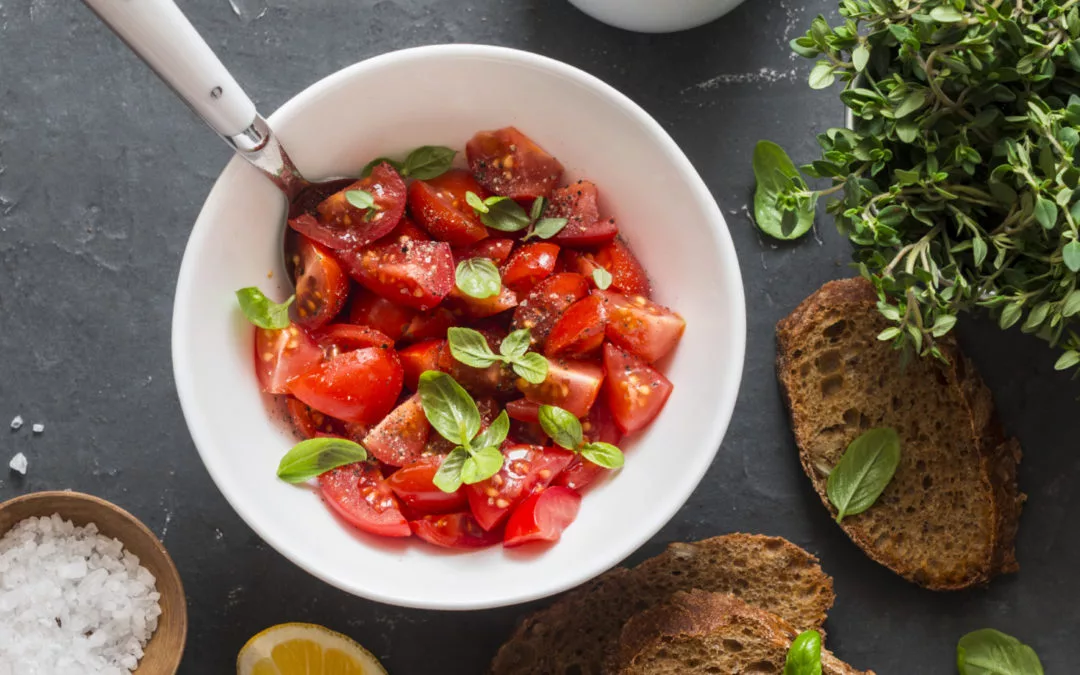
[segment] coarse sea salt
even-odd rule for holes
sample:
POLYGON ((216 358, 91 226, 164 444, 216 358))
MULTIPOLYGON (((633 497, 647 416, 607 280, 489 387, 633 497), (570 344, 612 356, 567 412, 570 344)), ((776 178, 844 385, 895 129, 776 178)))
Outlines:
POLYGON ((13 456, 9 463, 9 468, 19 473, 24 475, 27 473, 28 461, 25 455, 21 452, 13 456))
POLYGON ((155 578, 121 542, 99 534, 96 525, 77 526, 55 514, 50 517, 24 519, 0 539, 0 675, 127 675, 136 668, 146 645, 157 626, 161 611, 155 578))

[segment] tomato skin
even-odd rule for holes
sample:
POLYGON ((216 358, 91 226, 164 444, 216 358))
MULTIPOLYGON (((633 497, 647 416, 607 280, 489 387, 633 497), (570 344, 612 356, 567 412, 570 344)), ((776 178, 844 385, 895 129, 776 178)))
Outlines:
POLYGON ((318 477, 318 483, 325 502, 340 516, 356 528, 373 534, 391 537, 408 537, 411 533, 410 527, 401 512, 396 498, 377 467, 363 462, 337 468, 318 477))
POLYGON ((544 213, 545 217, 567 218, 567 225, 551 240, 561 246, 578 247, 593 246, 610 242, 618 234, 618 228, 613 218, 601 219, 599 214, 597 188, 592 182, 580 180, 575 183, 555 190, 552 194, 544 213))
POLYGON ((413 511, 423 515, 440 514, 462 511, 468 508, 467 499, 463 491, 459 490, 452 493, 446 493, 434 485, 433 480, 443 460, 442 456, 425 456, 407 464, 390 475, 386 480, 404 506, 413 511))
POLYGON ((598 249, 594 257, 596 263, 604 267, 612 276, 611 287, 624 293, 629 296, 641 295, 647 298, 651 298, 651 284, 641 264, 626 243, 621 238, 617 238, 598 249))
POLYGON ((593 294, 574 303, 563 312, 554 325, 544 346, 544 353, 549 357, 586 358, 594 354, 603 343, 607 318, 607 304, 603 297, 593 294))
POLYGON ((504 449, 504 465, 496 475, 484 481, 463 487, 473 514, 480 526, 486 530, 493 530, 510 514, 514 507, 534 489, 546 487, 574 458, 573 453, 562 449, 523 445, 513 445, 504 449))
POLYGON ((428 543, 445 548, 470 550, 490 547, 499 543, 502 539, 502 532, 486 532, 476 522, 472 515, 466 512, 438 515, 428 515, 409 522, 412 532, 428 543))
POLYGON ((459 313, 468 318, 475 319, 486 318, 514 308, 519 304, 517 294, 504 284, 499 293, 492 297, 481 299, 468 296, 455 286, 451 291, 446 302, 448 308, 459 313))
POLYGON ((501 238, 489 238, 463 249, 455 250, 455 262, 459 263, 463 260, 479 257, 488 258, 497 266, 502 265, 510 255, 515 243, 513 239, 501 238))
POLYGON ((418 460, 422 454, 430 432, 430 426, 421 404, 419 394, 414 394, 396 407, 373 428, 365 437, 362 444, 375 458, 387 465, 400 467, 418 460))
POLYGON ((662 410, 674 387, 666 377, 643 360, 609 343, 605 343, 603 360, 608 379, 606 388, 609 407, 619 429, 625 434, 631 434, 649 425, 662 410))
POLYGON ((319 363, 323 358, 322 351, 306 330, 292 323, 288 328, 278 330, 255 328, 255 353, 256 371, 263 391, 272 394, 283 394, 289 392, 288 383, 319 363))
POLYGON ((416 392, 420 375, 427 370, 435 370, 445 372, 450 372, 452 357, 449 352, 447 340, 442 339, 420 342, 401 349, 398 353, 403 369, 404 385, 416 392))
POLYGON ((680 341, 686 325, 685 320, 678 314, 641 296, 627 297, 620 294, 600 291, 594 295, 602 297, 607 310, 608 321, 605 330, 607 339, 616 345, 652 363, 669 353, 680 341))
POLYGON ((575 519, 580 508, 581 496, 572 489, 561 486, 554 486, 534 493, 527 498, 514 510, 507 523, 503 546, 510 548, 533 542, 548 541, 558 541, 562 533, 575 519))
POLYGON ((538 423, 539 419, 539 410, 540 404, 523 398, 507 402, 505 408, 509 417, 513 420, 530 423, 538 423))
POLYGON ((491 192, 517 200, 530 200, 549 195, 562 176, 563 166, 553 157, 513 126, 493 131, 480 131, 466 145, 466 153, 471 172, 478 182, 491 192))
POLYGON ((384 163, 375 167, 370 175, 329 196, 316 207, 318 219, 307 213, 289 220, 289 225, 295 230, 332 249, 338 250, 367 245, 388 234, 397 226, 403 215, 406 201, 406 187, 400 176, 389 164, 384 163), (369 221, 366 217, 368 210, 356 208, 349 203, 345 195, 349 190, 365 190, 373 196, 376 208, 369 221))
POLYGON ((323 349, 326 359, 331 359, 344 352, 367 348, 389 349, 393 347, 394 341, 388 336, 376 329, 365 326, 340 323, 328 325, 312 334, 323 349))
POLYGON ((346 352, 319 364, 289 382, 289 389, 298 399, 322 413, 345 421, 368 425, 376 424, 393 408, 402 389, 403 368, 394 350, 369 347, 346 352))
POLYGON ((395 303, 420 310, 428 310, 438 305, 454 286, 454 264, 450 245, 444 242, 421 241, 403 238, 388 241, 341 252, 341 260, 349 274, 365 288, 395 303))
POLYGON ((604 380, 604 371, 599 364, 588 361, 576 361, 561 359, 549 359, 549 372, 544 382, 538 385, 532 384, 521 378, 516 381, 518 389, 522 391, 527 399, 535 403, 561 407, 580 419, 586 416, 595 402, 604 380))
POLYGON ((454 169, 428 181, 416 180, 408 188, 408 203, 410 211, 417 223, 438 240, 445 241, 456 247, 471 245, 488 237, 488 231, 472 208, 466 201, 466 193, 471 191, 483 199, 490 195, 466 170, 454 169))
POLYGON ((453 326, 456 320, 454 315, 447 309, 443 307, 438 307, 432 310, 417 314, 409 324, 404 333, 403 339, 411 341, 431 339, 446 339, 448 329, 453 326))
POLYGON ((290 231, 287 235, 286 242, 290 276, 294 281, 296 298, 290 309, 290 316, 299 324, 310 329, 318 328, 333 319, 343 308, 349 294, 349 278, 329 249, 300 234, 290 231))
POLYGON ((395 341, 402 339, 408 327, 417 315, 416 311, 399 305, 363 289, 357 289, 349 309, 349 323, 357 325, 367 326, 383 333, 395 341))
POLYGON ((540 282, 550 276, 555 269, 558 260, 559 246, 546 242, 536 242, 523 245, 509 257, 502 270, 503 283, 518 293, 527 294, 540 282))
POLYGON ((553 275, 538 284, 523 302, 515 309, 512 325, 514 329, 526 328, 530 330, 533 345, 542 347, 559 316, 572 304, 588 295, 588 283, 582 275, 571 273, 562 273, 553 275))
POLYGON ((348 432, 345 423, 325 415, 314 409, 292 396, 288 396, 286 404, 290 420, 297 433, 305 439, 309 439, 322 436, 348 437, 348 432))

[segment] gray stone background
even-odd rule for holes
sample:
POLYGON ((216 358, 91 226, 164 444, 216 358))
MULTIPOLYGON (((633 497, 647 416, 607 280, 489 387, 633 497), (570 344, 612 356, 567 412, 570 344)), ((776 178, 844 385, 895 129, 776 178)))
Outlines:
MULTIPOLYGON (((170 365, 170 318, 175 279, 188 231, 229 151, 79 3, 68 0, 0 0, 0 424, 17 415, 47 425, 42 435, 0 430, 0 461, 24 451, 31 465, 26 478, 0 470, 0 499, 43 489, 71 488, 97 494, 133 511, 161 536, 180 568, 189 596, 191 627, 182 673, 231 673, 236 653, 249 636, 278 621, 312 621, 345 632, 372 650, 394 674, 479 673, 527 606, 454 615, 389 607, 346 595, 306 575, 260 541, 238 518, 212 484, 190 440, 175 396, 170 365)), ((814 132, 840 124, 843 111, 834 94, 806 88, 807 63, 789 56, 787 45, 817 13, 835 11, 833 0, 752 0, 718 23, 675 36, 639 36, 600 25, 561 0, 232 0, 181 0, 181 6, 266 113, 308 84, 351 63, 392 49, 441 42, 473 42, 518 47, 566 61, 606 80, 644 106, 674 136, 704 177, 725 212, 739 253, 747 294, 750 336, 740 400, 729 433, 709 474, 682 512, 633 558, 656 554, 667 543, 738 530, 783 535, 817 553, 836 580, 838 600, 829 620, 830 646, 848 661, 884 674, 954 672, 954 642, 968 630, 992 625, 1034 645, 1050 674, 1071 671, 1080 619, 1079 538, 1080 386, 1051 370, 1055 355, 1036 340, 975 320, 963 320, 960 335, 998 399, 1004 422, 1025 444, 1021 484, 1030 496, 1019 538, 1020 573, 973 592, 935 595, 910 585, 866 559, 830 520, 800 471, 773 372, 773 324, 823 281, 846 274, 849 246, 823 218, 815 235, 789 247, 762 241, 746 216, 752 190, 750 154, 758 138, 778 140, 801 162, 814 156, 814 132)))

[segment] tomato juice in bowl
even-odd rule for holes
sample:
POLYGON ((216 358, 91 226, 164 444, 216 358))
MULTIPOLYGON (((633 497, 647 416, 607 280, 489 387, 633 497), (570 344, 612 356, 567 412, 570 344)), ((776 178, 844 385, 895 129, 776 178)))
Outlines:
POLYGON ((192 233, 178 283, 174 320, 173 353, 178 392, 194 441, 215 482, 241 516, 270 544, 311 573, 354 594, 399 605, 447 609, 471 609, 512 604, 560 592, 601 573, 645 542, 682 506, 714 458, 733 408, 742 368, 745 326, 743 294, 735 255, 722 216, 704 184, 670 138, 636 105, 599 81, 564 64, 514 50, 472 46, 440 46, 401 51, 360 63, 317 83, 285 105, 271 120, 304 175, 356 175, 374 156, 400 157, 418 145, 460 146, 478 130, 517 126, 566 166, 565 180, 588 178, 601 187, 601 210, 612 215, 653 279, 655 301, 678 310, 688 323, 681 344, 661 365, 676 387, 665 409, 650 427, 623 445, 628 461, 616 476, 593 487, 560 543, 532 552, 509 554, 501 547, 460 555, 421 545, 404 545, 348 530, 328 513, 315 492, 282 483, 273 471, 296 439, 290 426, 268 415, 252 364, 252 330, 235 304, 234 290, 255 285, 280 302, 293 291, 280 259, 283 202, 273 187, 248 167, 230 163, 211 193, 192 233), (479 105, 467 85, 479 77, 507 95, 479 105), (384 91, 388 104, 381 108, 364 105, 370 90, 384 91))

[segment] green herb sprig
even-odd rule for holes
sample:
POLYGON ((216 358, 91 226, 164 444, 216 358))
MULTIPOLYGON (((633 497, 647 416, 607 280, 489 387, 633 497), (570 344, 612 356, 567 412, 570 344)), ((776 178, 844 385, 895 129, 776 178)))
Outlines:
POLYGON ((960 639, 957 646, 957 665, 960 675, 1044 675, 1044 671, 1038 655, 1032 648, 1009 635, 993 629, 982 629, 967 634, 960 639))
POLYGON ((502 289, 501 275, 498 269, 492 261, 485 257, 477 257, 460 261, 455 270, 455 285, 464 294, 477 299, 485 299, 499 295, 502 289))
POLYGON ((540 384, 545 381, 549 370, 549 363, 543 355, 528 351, 531 343, 531 335, 529 329, 520 329, 512 332, 503 339, 499 347, 500 353, 496 354, 489 346, 484 335, 473 329, 461 327, 452 327, 447 330, 447 337, 451 354, 457 361, 475 368, 486 368, 500 362, 508 364, 516 374, 532 384, 540 384))
POLYGON ((479 216, 481 221, 485 226, 504 232, 517 232, 526 229, 530 230, 523 236, 523 241, 534 237, 547 240, 555 236, 566 227, 568 220, 564 218, 546 218, 542 217, 546 199, 537 197, 528 213, 515 201, 506 197, 494 196, 483 199, 469 190, 466 194, 466 200, 469 205, 479 216))
POLYGON ((366 460, 368 456, 364 447, 350 440, 328 437, 320 437, 302 441, 292 448, 280 461, 276 476, 289 483, 300 483, 342 466, 366 460))
POLYGON ((581 423, 573 414, 559 407, 542 404, 539 409, 539 422, 543 430, 556 444, 568 450, 578 453, 584 458, 595 464, 608 469, 616 469, 624 465, 624 455, 618 447, 608 443, 584 440, 581 423))
POLYGON ((819 632, 812 630, 800 633, 792 643, 788 651, 782 675, 822 675, 821 655, 822 647, 822 640, 819 632))
POLYGON ((241 309, 248 321, 258 327, 270 330, 278 330, 286 328, 290 325, 288 310, 289 306, 295 301, 295 295, 291 295, 284 303, 275 303, 267 298, 257 287, 247 287, 236 291, 236 296, 241 309))
POLYGON ((859 514, 871 507, 891 481, 900 462, 901 450, 898 433, 893 428, 883 427, 867 431, 854 440, 848 447, 838 463, 829 473, 827 481, 827 495, 830 501, 837 509, 836 521, 840 523, 846 516, 859 514))
POLYGON ((409 177, 421 180, 429 180, 437 177, 450 170, 452 163, 458 151, 442 146, 420 146, 409 153, 404 161, 400 161, 385 157, 378 157, 367 164, 362 171, 363 178, 369 176, 374 167, 384 162, 389 164, 397 170, 402 177, 409 177))

